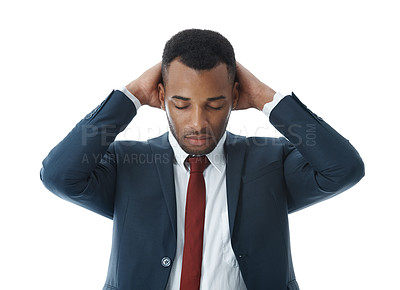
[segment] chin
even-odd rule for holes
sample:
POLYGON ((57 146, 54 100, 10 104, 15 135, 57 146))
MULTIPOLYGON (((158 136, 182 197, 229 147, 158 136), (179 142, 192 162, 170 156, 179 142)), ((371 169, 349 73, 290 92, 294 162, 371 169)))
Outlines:
POLYGON ((191 155, 205 155, 213 151, 216 146, 216 144, 213 144, 207 147, 203 148, 195 148, 191 146, 190 147, 183 144, 179 144, 184 151, 188 154, 191 155))

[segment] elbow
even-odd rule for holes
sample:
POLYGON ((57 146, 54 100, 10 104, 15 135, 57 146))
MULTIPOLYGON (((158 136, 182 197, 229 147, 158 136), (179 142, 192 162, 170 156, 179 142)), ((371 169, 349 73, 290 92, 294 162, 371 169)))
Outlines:
POLYGON ((347 159, 347 160, 343 165, 343 169, 337 181, 337 191, 342 192, 352 187, 358 183, 365 175, 365 166, 363 161, 358 154, 352 157, 347 159))
POLYGON ((359 155, 357 159, 353 163, 352 173, 353 172, 355 183, 359 182, 365 175, 365 166, 363 161, 359 155))
POLYGON ((40 178, 45 187, 51 192, 57 195, 60 195, 60 187, 61 183, 54 171, 47 169, 43 166, 40 170, 40 178))
POLYGON ((51 192, 57 196, 68 201, 73 201, 77 199, 81 198, 87 188, 88 184, 87 180, 76 173, 76 171, 66 170, 65 169, 61 170, 59 166, 51 164, 44 163, 42 168, 40 170, 40 178, 45 187, 51 192))
POLYGON ((358 155, 357 157, 352 159, 346 166, 346 170, 345 171, 346 173, 344 177, 343 176, 342 186, 346 188, 347 189, 353 186, 359 182, 365 175, 365 167, 364 163, 361 158, 358 155))
POLYGON ((365 173, 365 168, 364 163, 361 158, 358 154, 349 158, 343 159, 343 161, 336 165, 323 172, 320 172, 320 175, 317 175, 317 181, 321 189, 327 192, 338 194, 350 188, 356 184, 364 177, 365 173))
POLYGON ((65 179, 61 173, 56 170, 52 170, 52 168, 46 168, 44 165, 40 170, 40 178, 45 187, 51 192, 57 196, 58 196, 64 199, 71 196, 70 191, 67 184, 65 179))

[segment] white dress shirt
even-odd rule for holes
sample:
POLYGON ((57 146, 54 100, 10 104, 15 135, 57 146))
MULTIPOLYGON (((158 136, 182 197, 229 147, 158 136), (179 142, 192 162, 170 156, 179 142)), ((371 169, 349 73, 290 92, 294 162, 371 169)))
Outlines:
MULTIPOLYGON (((245 290, 246 288, 235 256, 232 248, 229 227, 226 184, 226 163, 224 151, 224 145, 226 138, 226 131, 212 152, 206 155, 210 161, 210 165, 204 170, 204 176, 206 188, 206 207, 204 228, 203 249, 200 290, 245 290)), ((179 290, 180 286, 184 240, 184 227, 185 217, 186 195, 190 172, 189 164, 185 160, 188 154, 182 150, 174 136, 169 132, 168 138, 174 153, 174 162, 173 166, 176 197, 177 219, 177 244, 176 255, 172 265, 171 271, 166 289, 169 290, 179 290)), ((268 116, 275 106, 283 97, 280 93, 276 93, 273 102, 265 104, 262 111, 268 116)), ((130 93, 125 87, 120 89, 126 96, 132 100, 138 110, 140 106, 140 103, 137 98, 130 93)))
MULTIPOLYGON (((206 204, 204 230, 204 243, 203 250, 200 289, 206 290, 211 289, 246 289, 233 251, 230 242, 226 187, 226 164, 223 147, 226 137, 226 132, 213 151, 206 155, 210 161, 210 165, 204 170, 204 176, 206 188, 206 204)), ((176 194, 177 216, 177 250, 175 259, 172 267, 167 289, 175 290, 179 289, 180 283, 184 242, 184 229, 186 197, 190 171, 185 161, 188 155, 181 148, 172 133, 170 132, 168 136, 175 155, 174 166, 173 164, 176 194)))

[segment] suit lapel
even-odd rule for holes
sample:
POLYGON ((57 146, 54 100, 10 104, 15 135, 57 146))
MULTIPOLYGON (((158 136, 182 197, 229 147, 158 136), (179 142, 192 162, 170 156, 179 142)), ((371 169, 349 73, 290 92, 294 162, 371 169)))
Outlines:
POLYGON ((175 187, 173 169, 173 151, 168 140, 168 132, 159 137, 148 141, 149 144, 156 161, 155 163, 158 173, 161 186, 169 213, 170 219, 174 233, 175 240, 177 236, 177 231, 176 227, 177 222, 176 209, 176 204, 175 187))
MULTIPOLYGON (((232 235, 237 208, 238 204, 242 172, 245 153, 245 146, 244 137, 231 134, 230 132, 227 132, 227 138, 225 143, 226 165, 226 176, 227 196, 230 233, 232 235)), ((159 137, 148 141, 152 152, 155 156, 159 156, 154 160, 159 160, 159 162, 155 162, 159 177, 160 182, 168 210, 175 238, 177 237, 176 220, 176 202, 175 187, 173 171, 173 151, 168 141, 168 132, 159 137)))
POLYGON ((245 151, 245 142, 242 141, 246 138, 245 137, 234 135, 227 131, 227 138, 225 143, 226 163, 226 179, 227 193, 228 209, 230 232, 231 237, 232 235, 238 203, 241 181, 245 151))

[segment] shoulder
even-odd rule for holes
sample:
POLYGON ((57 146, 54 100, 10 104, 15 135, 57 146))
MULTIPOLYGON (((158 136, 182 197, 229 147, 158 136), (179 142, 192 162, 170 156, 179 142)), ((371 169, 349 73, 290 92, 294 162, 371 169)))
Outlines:
POLYGON ((265 147, 271 148, 276 147, 283 147, 291 145, 289 141, 284 137, 264 137, 256 136, 246 137, 241 135, 237 135, 230 132, 227 132, 226 146, 238 146, 243 147, 247 150, 256 150, 258 149, 265 150, 265 147))
POLYGON ((251 164, 266 163, 277 160, 284 160, 286 155, 292 150, 293 146, 285 137, 261 137, 257 136, 247 137, 233 134, 228 132, 227 136, 227 140, 225 146, 226 152, 230 152, 232 154, 237 154, 241 152, 245 154, 245 160, 251 164))
POLYGON ((157 137, 145 141, 127 140, 123 140, 115 141, 111 144, 112 150, 116 153, 127 153, 150 152, 152 151, 152 147, 163 147, 167 148, 170 146, 168 141, 167 134, 168 133, 165 133, 157 137))

